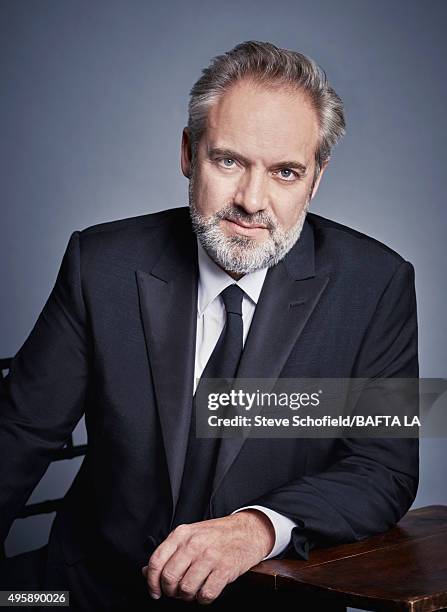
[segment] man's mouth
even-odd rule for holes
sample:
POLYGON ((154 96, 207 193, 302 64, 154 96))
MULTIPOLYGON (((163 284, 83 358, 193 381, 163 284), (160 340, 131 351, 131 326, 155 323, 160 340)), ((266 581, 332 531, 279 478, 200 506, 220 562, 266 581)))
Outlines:
POLYGON ((268 229, 265 224, 255 223, 247 223, 239 220, 235 220, 228 218, 223 218, 229 225, 230 229, 238 234, 249 235, 260 233, 264 230, 268 229))

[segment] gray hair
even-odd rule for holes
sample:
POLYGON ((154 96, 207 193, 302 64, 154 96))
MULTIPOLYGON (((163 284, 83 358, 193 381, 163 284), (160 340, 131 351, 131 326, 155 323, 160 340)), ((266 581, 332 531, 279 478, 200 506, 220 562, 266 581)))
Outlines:
POLYGON ((329 85, 324 70, 310 58, 298 52, 279 48, 269 42, 245 41, 224 54, 216 56, 207 68, 203 69, 202 75, 193 86, 190 93, 188 126, 192 151, 192 161, 194 167, 198 144, 205 130, 208 108, 236 82, 244 78, 248 78, 267 87, 282 85, 296 88, 307 95, 319 119, 319 141, 315 156, 316 167, 314 177, 315 182, 323 163, 329 159, 333 147, 345 133, 345 123, 342 100, 329 85))

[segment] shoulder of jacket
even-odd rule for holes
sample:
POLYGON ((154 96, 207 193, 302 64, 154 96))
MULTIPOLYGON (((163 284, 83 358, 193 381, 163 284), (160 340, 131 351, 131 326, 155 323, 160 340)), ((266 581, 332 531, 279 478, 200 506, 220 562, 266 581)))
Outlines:
POLYGON ((137 231, 141 229, 146 229, 155 228, 173 223, 185 221, 189 218, 189 207, 183 205, 182 207, 167 209, 148 214, 125 218, 101 223, 89 226, 80 231, 81 236, 111 232, 132 231, 137 231))
POLYGON ((384 243, 373 237, 346 225, 337 222, 314 213, 308 213, 307 218, 314 231, 316 249, 323 247, 334 254, 338 253, 346 260, 355 259, 368 267, 375 262, 380 265, 385 265, 391 268, 396 268, 406 261, 399 253, 384 243))

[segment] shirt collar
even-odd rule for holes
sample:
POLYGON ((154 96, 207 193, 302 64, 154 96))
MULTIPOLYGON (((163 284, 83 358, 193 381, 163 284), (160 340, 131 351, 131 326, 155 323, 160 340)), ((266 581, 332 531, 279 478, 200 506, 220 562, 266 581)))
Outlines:
POLYGON ((205 310, 226 287, 234 283, 238 285, 256 305, 268 270, 266 267, 244 275, 242 278, 236 281, 215 263, 207 253, 197 237, 199 278, 198 287, 198 314, 202 315, 205 310))

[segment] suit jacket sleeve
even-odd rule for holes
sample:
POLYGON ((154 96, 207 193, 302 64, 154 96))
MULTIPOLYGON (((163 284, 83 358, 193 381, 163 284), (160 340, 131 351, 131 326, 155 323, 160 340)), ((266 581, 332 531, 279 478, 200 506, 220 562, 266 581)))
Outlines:
MULTIPOLYGON (((250 502, 268 507, 288 517, 297 524, 292 533, 291 542, 280 557, 295 556, 307 560, 309 550, 317 546, 326 546, 355 541, 391 528, 407 511, 414 499, 418 487, 419 456, 418 438, 339 438, 336 455, 330 468, 322 472, 304 476, 285 484, 250 502)), ((417 320, 413 265, 404 261, 399 266, 384 290, 369 325, 355 362, 354 378, 372 378, 381 377, 418 378, 417 320)))
POLYGON ((83 413, 87 374, 87 361, 85 335, 85 311, 81 293, 79 232, 74 232, 71 236, 53 289, 38 319, 26 341, 13 359, 8 376, 0 384, 0 542, 4 541, 15 517, 48 467, 54 450, 63 446, 83 413))

